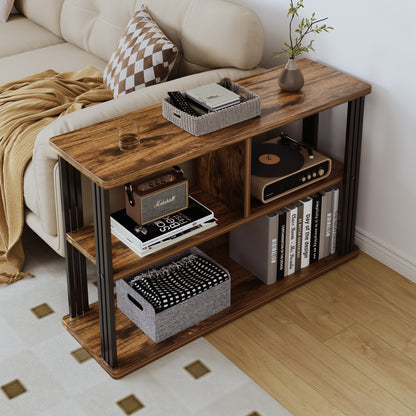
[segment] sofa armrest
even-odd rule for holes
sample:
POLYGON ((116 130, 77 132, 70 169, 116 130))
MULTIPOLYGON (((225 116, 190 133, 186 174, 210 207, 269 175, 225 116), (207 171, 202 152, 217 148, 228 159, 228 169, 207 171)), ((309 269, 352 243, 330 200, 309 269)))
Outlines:
POLYGON ((66 115, 57 119, 40 131, 35 142, 33 154, 34 169, 38 193, 39 211, 42 226, 45 232, 55 236, 57 232, 56 226, 57 218, 55 199, 61 197, 55 193, 57 188, 53 178, 53 170, 57 162, 57 154, 49 147, 49 139, 69 132, 147 107, 161 103, 168 91, 175 90, 184 91, 208 83, 218 81, 224 77, 228 77, 232 79, 237 79, 257 72, 260 67, 249 71, 230 68, 224 68, 204 72, 183 77, 149 87, 141 89, 113 100, 98 104, 66 115))

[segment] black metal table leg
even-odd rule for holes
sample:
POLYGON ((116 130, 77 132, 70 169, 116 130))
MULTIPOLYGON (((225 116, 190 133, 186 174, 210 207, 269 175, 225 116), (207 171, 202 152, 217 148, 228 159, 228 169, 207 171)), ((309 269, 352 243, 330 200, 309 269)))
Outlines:
POLYGON ((363 97, 348 102, 348 110, 346 134, 344 161, 344 177, 343 196, 341 200, 341 212, 342 214, 340 227, 339 246, 339 251, 341 255, 345 254, 353 250, 354 244, 355 228, 357 204, 359 172, 363 122, 364 104, 365 98, 363 97))
POLYGON ((103 189, 94 183, 92 184, 94 208, 94 218, 97 274, 98 291, 99 313, 101 341, 101 354, 103 358, 113 369, 117 364, 116 333, 115 328, 114 282, 113 280, 112 255, 110 224, 109 197, 109 191, 103 189))
MULTIPOLYGON (((69 313, 70 317, 75 317, 86 312, 89 308, 86 272, 86 258, 65 239, 66 272, 67 276, 68 293, 69 313)), ((65 233, 75 230, 83 226, 82 204, 81 181, 80 172, 70 165, 62 158, 58 156, 61 182, 61 192, 63 216, 64 228, 65 233)))
POLYGON ((302 137, 303 141, 310 145, 313 148, 317 149, 318 135, 319 113, 317 113, 303 119, 302 132, 302 137))

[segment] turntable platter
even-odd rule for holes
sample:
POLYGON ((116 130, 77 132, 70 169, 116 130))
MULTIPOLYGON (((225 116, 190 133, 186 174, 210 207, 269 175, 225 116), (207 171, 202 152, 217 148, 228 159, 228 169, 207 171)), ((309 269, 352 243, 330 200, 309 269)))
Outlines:
POLYGON ((303 166, 304 158, 300 152, 288 146, 275 143, 262 143, 260 144, 253 144, 252 149, 252 175, 264 177, 278 177, 287 175, 298 170, 303 166))

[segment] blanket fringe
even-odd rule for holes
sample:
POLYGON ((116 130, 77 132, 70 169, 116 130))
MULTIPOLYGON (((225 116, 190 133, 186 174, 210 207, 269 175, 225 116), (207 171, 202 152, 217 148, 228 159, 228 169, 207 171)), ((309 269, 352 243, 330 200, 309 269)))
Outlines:
POLYGON ((13 274, 6 273, 2 272, 4 273, 0 273, 0 284, 8 284, 8 285, 16 282, 24 278, 24 277, 28 277, 33 278, 34 276, 33 274, 24 272, 17 272, 17 273, 13 275, 13 274))

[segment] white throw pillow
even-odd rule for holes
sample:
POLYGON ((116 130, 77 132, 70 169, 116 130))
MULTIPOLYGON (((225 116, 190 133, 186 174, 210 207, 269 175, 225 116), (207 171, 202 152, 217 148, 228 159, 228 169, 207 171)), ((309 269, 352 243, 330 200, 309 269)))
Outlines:
POLYGON ((178 54, 178 49, 164 34, 148 13, 143 5, 138 10, 133 18, 129 22, 125 31, 122 36, 116 49, 112 55, 110 61, 104 71, 103 77, 107 87, 113 90, 115 98, 121 95, 126 94, 135 90, 165 81, 168 77, 173 67, 178 54))
POLYGON ((0 0, 0 22, 6 22, 10 14, 13 7, 14 1, 15 0, 0 0))

